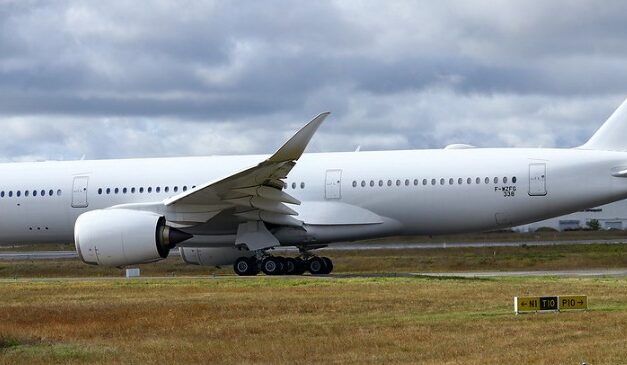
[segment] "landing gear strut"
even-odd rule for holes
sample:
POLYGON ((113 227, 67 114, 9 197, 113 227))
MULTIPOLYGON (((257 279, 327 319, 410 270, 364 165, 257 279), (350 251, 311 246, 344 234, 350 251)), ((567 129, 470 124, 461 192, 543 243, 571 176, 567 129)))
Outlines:
POLYGON ((312 254, 306 250, 300 247, 301 255, 295 258, 269 255, 264 251, 258 252, 256 256, 250 257, 241 257, 236 260, 234 264, 234 270, 237 275, 242 276, 256 276, 260 271, 269 276, 286 275, 302 275, 307 271, 314 275, 325 275, 330 274, 334 269, 332 260, 327 257, 320 257, 312 254))

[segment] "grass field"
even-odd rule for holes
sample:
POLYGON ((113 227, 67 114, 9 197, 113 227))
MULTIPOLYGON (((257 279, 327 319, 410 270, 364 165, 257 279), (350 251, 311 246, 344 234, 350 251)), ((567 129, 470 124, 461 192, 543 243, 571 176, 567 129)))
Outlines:
POLYGON ((74 259, 33 261, 0 261, 0 364, 170 364, 174 363, 255 364, 331 363, 338 364, 570 364, 627 364, 627 278, 506 277, 492 279, 368 277, 368 273, 463 271, 598 269, 627 267, 627 245, 623 244, 575 245, 328 252, 342 277, 278 277, 234 278, 230 268, 216 269, 186 265, 177 257, 141 267, 144 279, 121 279, 122 270, 88 266, 74 259), (590 311, 519 315, 513 315, 513 297, 517 295, 550 295, 585 294, 589 296, 590 311), (366 276, 350 277, 349 272, 366 276))
POLYGON ((627 279, 559 278, 440 279, 426 278, 282 278, 260 277, 249 279, 226 278, 69 281, 3 280, 0 284, 0 364, 149 363, 284 364, 303 363, 384 364, 566 364, 627 364, 627 279), (591 309, 586 312, 514 315, 512 297, 525 294, 588 294, 591 309))

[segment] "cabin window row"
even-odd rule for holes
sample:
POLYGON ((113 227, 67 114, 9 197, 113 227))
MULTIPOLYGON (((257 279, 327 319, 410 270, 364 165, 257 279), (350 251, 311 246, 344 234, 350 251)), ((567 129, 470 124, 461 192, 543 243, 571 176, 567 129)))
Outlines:
MULTIPOLYGON (((140 193, 138 194, 149 193, 171 193, 169 192, 177 193, 179 192, 179 186, 175 186, 171 188, 168 186, 163 187, 163 189, 159 186, 155 187, 146 187, 148 188, 140 187, 139 188, 133 187, 129 188, 125 187, 121 188, 118 187, 114 188, 98 188, 98 195, 107 194, 105 195, 116 194, 133 194, 140 193)), ((185 192, 188 190, 188 186, 181 186, 180 191, 185 192)), ((193 185, 195 186, 191 186, 191 189, 193 189, 197 186, 193 185)))
POLYGON ((305 182, 300 182, 300 184, 295 183, 297 182, 292 182, 291 184, 287 184, 285 185, 285 189, 287 189, 289 187, 294 190, 294 189, 298 189, 296 188, 300 187, 300 189, 304 189, 306 185, 305 186, 305 182))
MULTIPOLYGON (((474 184, 479 185, 482 183, 489 184, 491 183, 496 184, 500 183, 507 184, 510 180, 513 185, 517 182, 517 178, 515 176, 510 179, 506 177, 501 178, 497 177, 491 178, 487 177, 483 178, 478 177, 474 179, 472 178, 452 178, 444 179, 446 178, 434 179, 436 178, 428 179, 422 179, 422 182, 418 179, 413 179, 413 184, 415 187, 421 184, 424 186, 431 185, 433 186, 438 185, 456 185, 454 184, 460 185, 465 184, 469 185, 474 184)), ((385 180, 378 180, 378 183, 373 180, 368 181, 362 180, 360 184, 355 180, 351 185, 356 188, 359 184, 362 188, 368 186, 373 187, 377 185, 382 188, 385 184, 389 187, 394 186, 410 186, 412 182, 410 179, 401 180, 400 178, 395 181, 391 180, 383 181, 385 180)))
POLYGON ((54 189, 46 190, 42 189, 43 190, 28 190, 20 191, 22 190, 12 191, 13 190, 5 191, 0 191, 0 198, 10 197, 51 197, 55 195, 60 196, 63 194, 61 189, 56 190, 56 193, 54 189))

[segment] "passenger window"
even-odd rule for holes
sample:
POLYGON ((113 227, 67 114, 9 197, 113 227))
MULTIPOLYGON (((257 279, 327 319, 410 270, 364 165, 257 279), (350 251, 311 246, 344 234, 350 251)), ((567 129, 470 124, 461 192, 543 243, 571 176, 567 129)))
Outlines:
POLYGON ((497 178, 499 177, 494 177, 493 181, 495 185, 496 184, 497 184, 499 179, 497 178))
POLYGON ((353 181, 352 185, 353 187, 357 187, 357 181, 353 181))
POLYGON ((5 192, 3 191, 0 192, 0 197, 4 198, 5 196, 5 192))
POLYGON ((383 180, 379 180, 378 185, 379 183, 379 187, 382 187, 384 184, 383 180))
POLYGON ((296 184, 294 181, 291 185, 292 189, 296 189, 296 184))
POLYGON ((370 182, 370 187, 374 187, 375 183, 372 179, 370 182))
POLYGON ((52 196, 54 194, 53 190, 49 190, 49 196, 52 196))
POLYGON ((462 178, 458 178, 458 183, 460 186, 463 182, 463 179, 462 178))
POLYGON ((118 194, 119 192, 119 188, 115 188, 114 191, 115 194, 118 194))
POLYGON ((169 188, 167 185, 164 189, 164 192, 168 193, 169 192, 169 188))
POLYGON ((449 185, 453 185, 454 184, 454 180, 455 179, 451 178, 449 180, 449 185))
POLYGON ((21 196, 21 191, 18 190, 16 193, 16 196, 19 197, 21 196))
POLYGON ((414 186, 418 186, 419 184, 419 180, 418 179, 414 179, 414 186))
POLYGON ((58 189, 56 193, 57 196, 61 196, 62 194, 62 190, 60 189, 58 189))
POLYGON ((13 192, 11 191, 9 191, 8 196, 11 197, 13 196, 13 192))
POLYGON ((512 182, 515 184, 517 182, 517 178, 515 176, 512 178, 512 182))
POLYGON ((365 187, 366 185, 366 183, 363 179, 361 182, 361 187, 365 187))
POLYGON ((478 176, 476 179, 476 183, 478 186, 481 182, 481 180, 478 176))
POLYGON ((305 183, 303 182, 302 181, 300 185, 301 189, 304 189, 305 187, 305 183))
POLYGON ((152 187, 148 187, 147 189, 147 193, 152 193, 152 187))
POLYGON ((187 186, 183 186, 183 190, 184 192, 187 191, 187 186))
POLYGON ((470 185, 472 184, 472 179, 471 178, 467 178, 467 184, 470 185))
POLYGON ((444 185, 445 184, 445 180, 446 179, 442 178, 440 180, 440 185, 444 185))
POLYGON ((135 194, 136 190, 136 188, 134 187, 131 188, 131 193, 134 194, 135 194))
POLYGON ((156 187, 155 191, 157 192, 155 193, 160 193, 161 188, 159 186, 157 187, 156 187))
POLYGON ((410 185, 410 181, 411 180, 407 179, 405 181, 405 186, 409 186, 410 185))
POLYGON ((178 192, 178 186, 175 186, 173 189, 173 190, 175 193, 178 192))
POLYGON ((128 191, 126 187, 124 188, 123 188, 122 192, 123 190, 123 194, 127 194, 128 191))
POLYGON ((503 183, 506 184, 507 184, 508 178, 506 177, 503 178, 503 183))
POLYGON ((392 186, 392 181, 390 180, 387 181, 387 186, 392 186))
POLYGON ((436 184, 436 179, 432 179, 431 182, 431 183, 434 187, 436 184))
POLYGON ((40 194, 42 197, 45 196, 45 190, 41 190, 41 194, 40 194))
POLYGON ((485 184, 489 184, 490 180, 489 177, 486 177, 485 180, 485 184))
POLYGON ((422 185, 426 186, 428 182, 427 179, 423 179, 422 184, 422 185))
POLYGON ((37 196, 37 192, 35 189, 33 192, 33 197, 36 197, 37 196))
POLYGON ((396 186, 400 186, 401 185, 401 181, 397 179, 396 182, 396 186))
POLYGON ((101 195, 102 195, 103 191, 103 189, 101 188, 98 189, 98 194, 101 195))
POLYGON ((24 196, 27 197, 29 196, 29 192, 27 189, 24 193, 24 196))

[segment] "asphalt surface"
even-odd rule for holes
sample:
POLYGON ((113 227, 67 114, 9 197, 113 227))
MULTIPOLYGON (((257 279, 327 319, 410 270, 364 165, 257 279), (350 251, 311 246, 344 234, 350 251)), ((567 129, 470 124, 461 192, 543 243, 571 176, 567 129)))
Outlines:
POLYGON ((452 277, 475 278, 506 277, 530 277, 528 276, 541 277, 551 276, 558 277, 623 277, 627 276, 627 269, 606 269, 588 270, 585 269, 581 270, 575 270, 537 271, 515 271, 481 272, 454 272, 432 273, 415 273, 414 275, 420 276, 437 277, 452 277))
MULTIPOLYGON (((379 244, 357 243, 342 243, 334 244, 328 247, 320 249, 320 251, 357 251, 380 250, 397 250, 447 248, 468 248, 491 247, 516 247, 524 245, 529 246, 573 245, 606 244, 624 244, 625 240, 611 239, 609 240, 596 240, 530 241, 498 242, 455 242, 433 243, 391 243, 379 244)), ((18 252, 5 251, 0 253, 0 261, 31 260, 66 259, 78 258, 76 252, 72 251, 38 251, 26 252, 22 251, 18 252)), ((298 249, 294 247, 281 247, 274 250, 276 252, 298 252, 298 249)), ((176 256, 180 255, 178 249, 171 250, 171 255, 176 256)))
POLYGON ((77 253, 73 251, 35 251, 31 252, 6 252, 0 253, 0 260, 8 261, 25 260, 38 260, 61 259, 69 259, 78 258, 77 253))
MULTIPOLYGON (((627 277, 627 269, 601 269, 599 270, 576 270, 540 271, 516 271, 476 272, 407 273, 374 273, 352 274, 335 274, 318 276, 305 275, 301 278, 313 280, 335 280, 349 278, 410 278, 421 277, 482 279, 504 277, 613 277, 618 278, 623 277, 627 277)), ((36 278, 0 278, 0 283, 21 282, 56 282, 60 281, 75 282, 83 282, 129 280, 152 280, 159 281, 180 280, 184 279, 193 280, 222 280, 226 279, 247 280, 277 280, 286 277, 280 276, 270 276, 260 275, 252 277, 242 277, 234 275, 216 275, 212 276, 177 276, 145 277, 125 278, 120 276, 104 277, 58 277, 36 278)))

